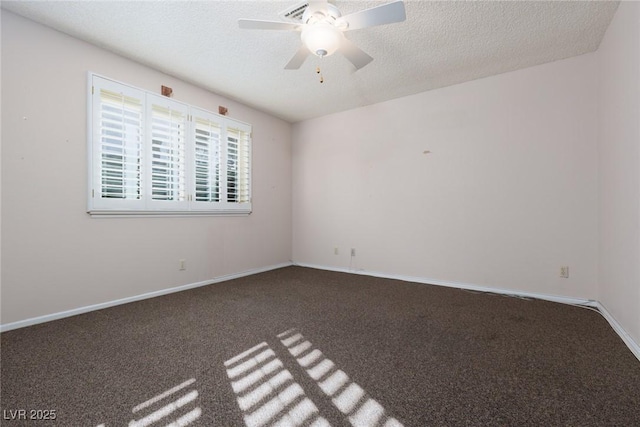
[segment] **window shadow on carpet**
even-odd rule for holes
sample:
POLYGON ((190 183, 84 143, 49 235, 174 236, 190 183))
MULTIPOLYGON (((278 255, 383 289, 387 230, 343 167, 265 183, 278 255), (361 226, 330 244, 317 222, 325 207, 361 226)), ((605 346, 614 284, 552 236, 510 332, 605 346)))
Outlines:
MULTIPOLYGON (((321 415, 317 407, 311 400, 289 370, 285 368, 285 363, 294 363, 293 360, 282 361, 269 346, 266 341, 238 354, 224 363, 229 378, 247 427, 300 426, 330 426, 329 422, 321 415)), ((295 360, 353 426, 389 427, 403 427, 399 421, 387 415, 385 409, 352 380, 318 349, 294 328, 277 335, 278 339, 288 350, 295 360)))

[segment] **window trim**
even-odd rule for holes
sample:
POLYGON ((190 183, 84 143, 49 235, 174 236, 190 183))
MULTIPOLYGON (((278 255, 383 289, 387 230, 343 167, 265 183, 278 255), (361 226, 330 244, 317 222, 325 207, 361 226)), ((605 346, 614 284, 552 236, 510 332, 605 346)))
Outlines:
POLYGON ((87 196, 87 213, 94 217, 109 217, 113 216, 126 217, 187 216, 215 216, 219 215, 244 216, 252 213, 252 125, 169 98, 92 72, 88 72, 87 85, 88 102, 87 109, 87 163, 88 167, 87 196), (98 111, 95 110, 100 104, 98 88, 110 88, 118 88, 121 93, 139 96, 142 107, 142 128, 140 185, 141 199, 126 199, 101 197, 102 185, 102 158, 97 158, 102 152, 98 111), (154 200, 151 193, 151 150, 152 146, 151 125, 151 106, 163 100, 169 101, 161 105, 173 105, 186 111, 184 160, 185 168, 185 199, 177 201, 154 200), (219 198, 215 201, 196 201, 196 117, 205 116, 220 127, 217 164, 218 172, 219 198), (240 129, 246 136, 244 143, 248 167, 241 169, 242 173, 236 180, 243 179, 247 184, 246 201, 235 202, 222 198, 227 196, 226 188, 228 184, 227 167, 227 129, 240 129))

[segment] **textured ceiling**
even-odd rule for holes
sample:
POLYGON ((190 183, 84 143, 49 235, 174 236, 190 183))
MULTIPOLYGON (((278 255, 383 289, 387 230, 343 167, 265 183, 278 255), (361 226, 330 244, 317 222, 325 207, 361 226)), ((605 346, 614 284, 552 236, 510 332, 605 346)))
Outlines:
MULTIPOLYGON (((321 84, 314 70, 321 60, 310 56, 299 70, 284 70, 285 65, 299 47, 299 32, 240 30, 237 23, 238 18, 279 20, 279 13, 301 1, 283 1, 2 1, 2 8, 9 10, 227 97, 294 122, 475 79, 578 55, 596 50, 618 6, 618 2, 536 1, 405 1, 407 20, 401 23, 347 32, 347 37, 372 56, 374 61, 358 71, 339 53, 323 59, 321 65, 325 83, 321 84)), ((386 1, 336 1, 343 15, 382 4, 386 1)))

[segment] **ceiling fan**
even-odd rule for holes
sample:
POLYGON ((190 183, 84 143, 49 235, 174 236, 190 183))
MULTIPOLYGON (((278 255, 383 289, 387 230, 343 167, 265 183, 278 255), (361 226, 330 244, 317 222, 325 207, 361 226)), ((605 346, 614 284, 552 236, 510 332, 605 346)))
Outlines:
POLYGON ((338 51, 343 55, 359 70, 374 59, 345 37, 344 32, 359 29, 404 21, 406 17, 403 0, 396 1, 342 16, 340 10, 333 4, 326 0, 310 0, 301 6, 297 6, 295 10, 304 10, 299 22, 270 21, 247 19, 238 20, 240 29, 292 30, 300 31, 302 44, 291 60, 286 64, 285 69, 299 69, 310 53, 320 57, 328 56, 338 51))

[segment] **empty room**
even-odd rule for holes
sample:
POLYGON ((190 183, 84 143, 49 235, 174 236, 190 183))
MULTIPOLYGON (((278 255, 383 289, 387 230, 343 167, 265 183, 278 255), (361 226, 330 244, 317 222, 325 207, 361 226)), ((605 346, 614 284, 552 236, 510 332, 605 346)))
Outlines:
POLYGON ((594 1, 40 1, 1 1, 0 424, 8 426, 359 426, 640 426, 640 2, 594 1))

